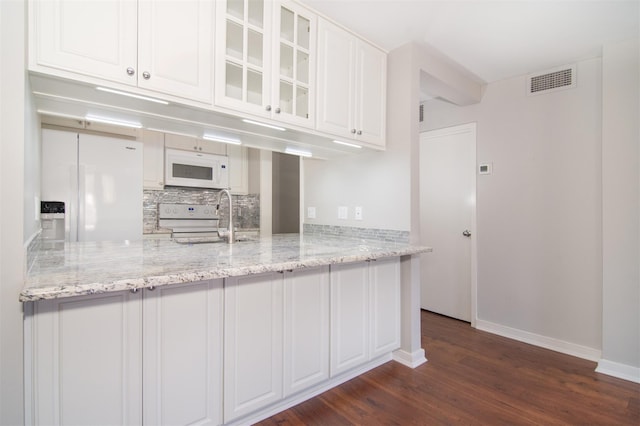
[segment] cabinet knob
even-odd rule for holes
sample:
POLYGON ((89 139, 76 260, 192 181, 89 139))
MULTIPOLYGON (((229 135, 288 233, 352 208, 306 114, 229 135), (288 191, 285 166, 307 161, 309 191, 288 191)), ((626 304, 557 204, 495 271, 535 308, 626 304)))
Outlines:
POLYGON ((357 135, 362 135, 362 131, 360 130, 358 130, 357 133, 357 135))
POLYGON ((201 151, 202 151, 202 147, 198 147, 198 150, 201 151))
POLYGON ((196 150, 199 148, 196 146, 194 146, 193 149, 196 150))
POLYGON ((144 79, 149 80, 151 76, 149 72, 148 71, 144 71, 143 74, 142 73, 144 79))
POLYGON ((351 133, 354 134, 356 133, 356 129, 351 129, 351 133))
POLYGON ((267 105, 265 108, 266 111, 271 111, 272 108, 271 105, 267 105))
POLYGON ((131 76, 135 74, 135 72, 134 68, 130 67, 129 66, 126 70, 127 74, 130 76, 131 76))
POLYGON ((275 111, 278 115, 281 111, 281 110, 279 107, 275 109, 275 111))

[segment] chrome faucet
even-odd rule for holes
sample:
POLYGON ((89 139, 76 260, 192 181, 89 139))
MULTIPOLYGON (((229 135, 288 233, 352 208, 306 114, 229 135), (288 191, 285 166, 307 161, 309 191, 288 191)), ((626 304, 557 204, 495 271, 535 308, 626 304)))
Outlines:
MULTIPOLYGON (((233 221, 233 210, 232 197, 230 192, 228 189, 224 189, 219 192, 218 200, 216 208, 216 212, 219 217, 219 211, 221 199, 224 193, 228 198, 229 210, 228 231, 226 235, 227 237, 227 243, 232 244, 235 240, 233 221)), ((219 228, 218 230, 218 235, 222 237, 219 228)))

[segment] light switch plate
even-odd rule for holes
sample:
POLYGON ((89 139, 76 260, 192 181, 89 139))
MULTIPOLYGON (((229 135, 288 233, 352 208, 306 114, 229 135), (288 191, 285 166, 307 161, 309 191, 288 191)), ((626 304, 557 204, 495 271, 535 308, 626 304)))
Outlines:
POLYGON ((362 220, 362 207, 360 206, 356 206, 354 209, 354 216, 355 220, 362 220))
POLYGON ((338 209, 338 219, 341 219, 346 220, 348 217, 348 207, 344 206, 339 206, 338 209))

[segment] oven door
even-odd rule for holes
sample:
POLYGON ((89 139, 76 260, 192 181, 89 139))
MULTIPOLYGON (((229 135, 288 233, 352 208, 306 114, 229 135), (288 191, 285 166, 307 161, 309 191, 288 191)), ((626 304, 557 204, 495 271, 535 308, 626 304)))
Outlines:
POLYGON ((227 157, 225 156, 176 150, 172 149, 165 149, 165 184, 168 185, 190 187, 221 189, 228 188, 228 170, 227 157))

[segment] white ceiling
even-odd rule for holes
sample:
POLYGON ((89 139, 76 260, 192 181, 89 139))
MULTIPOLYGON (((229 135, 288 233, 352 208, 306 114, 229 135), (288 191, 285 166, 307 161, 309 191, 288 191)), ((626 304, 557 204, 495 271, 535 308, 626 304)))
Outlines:
POLYGON ((504 0, 500 1, 470 0, 300 0, 306 4, 387 50, 391 50, 411 41, 425 44, 437 50, 476 76, 478 80, 488 83, 568 64, 583 59, 600 56, 602 44, 638 36, 640 16, 640 0, 504 0))

